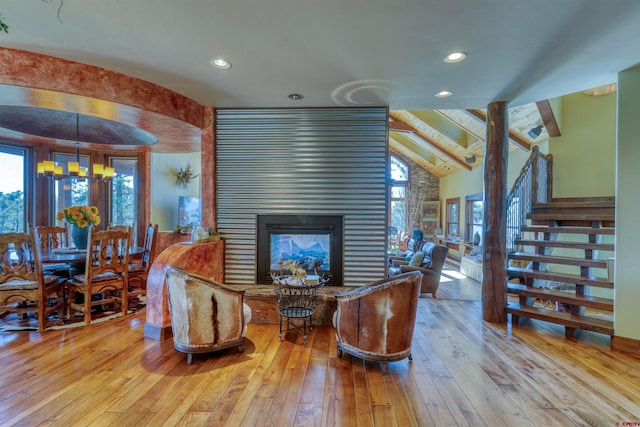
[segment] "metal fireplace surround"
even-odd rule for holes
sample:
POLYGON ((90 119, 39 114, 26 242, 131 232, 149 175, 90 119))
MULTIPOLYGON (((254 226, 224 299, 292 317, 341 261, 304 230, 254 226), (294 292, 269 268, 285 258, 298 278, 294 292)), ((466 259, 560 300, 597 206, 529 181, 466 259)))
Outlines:
MULTIPOLYGON (((331 280, 326 284, 333 286, 343 286, 343 237, 344 219, 342 215, 300 215, 278 214, 258 214, 257 219, 257 243, 256 247, 257 253, 256 284, 272 284, 270 273, 272 266, 271 262, 272 236, 277 235, 325 235, 329 237, 329 253, 328 258, 329 270, 332 276, 331 280)), ((313 270, 308 270, 307 274, 314 274, 313 270)))

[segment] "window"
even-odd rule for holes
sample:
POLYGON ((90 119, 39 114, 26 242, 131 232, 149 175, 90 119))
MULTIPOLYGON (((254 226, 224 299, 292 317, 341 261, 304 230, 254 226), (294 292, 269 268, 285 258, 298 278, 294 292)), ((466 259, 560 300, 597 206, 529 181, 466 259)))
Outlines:
POLYGON ((409 168, 407 164, 395 156, 390 156, 390 167, 392 184, 390 191, 390 225, 399 233, 407 228, 407 190, 409 179, 409 168))
POLYGON ((0 145, 0 233, 15 232, 22 232, 26 230, 25 185, 26 179, 25 168, 27 156, 25 150, 4 145, 0 145))
POLYGON ((483 221, 483 199, 482 192, 478 194, 470 195, 465 198, 466 206, 465 205, 466 219, 466 226, 467 240, 473 242, 474 240, 475 233, 478 233, 480 240, 479 244, 482 245, 482 241, 483 235, 482 231, 483 221))
MULTIPOLYGON (((59 179, 53 182, 54 188, 54 217, 61 210, 70 206, 85 205, 90 205, 90 180, 86 179, 72 178, 59 179)), ((60 153, 54 153, 54 162, 63 167, 63 173, 67 173, 66 165, 71 161, 76 161, 76 154, 60 153)), ((80 167, 89 169, 89 156, 80 155, 80 167)), ((59 222, 59 225, 64 225, 64 222, 59 222)))
POLYGON ((460 198, 452 198, 446 200, 446 237, 455 237, 459 236, 459 226, 460 198))
POLYGON ((114 176, 110 185, 110 221, 112 225, 124 225, 136 227, 138 219, 138 158, 112 157, 110 163, 114 170, 114 176))

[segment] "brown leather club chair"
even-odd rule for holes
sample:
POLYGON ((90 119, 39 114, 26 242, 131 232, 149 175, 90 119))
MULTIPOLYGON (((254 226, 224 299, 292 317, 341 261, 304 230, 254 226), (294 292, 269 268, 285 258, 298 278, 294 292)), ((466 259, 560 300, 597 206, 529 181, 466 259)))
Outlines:
POLYGON ((410 272, 365 285, 344 293, 336 294, 337 309, 334 315, 334 325, 336 332, 338 358, 345 352, 365 360, 381 362, 382 373, 386 372, 386 362, 402 360, 407 357, 412 361, 411 352, 412 339, 415 325, 422 274, 418 272, 410 272))
POLYGON ((166 274, 166 279, 174 344, 176 350, 187 354, 187 364, 191 364, 193 353, 201 353, 212 352, 236 346, 243 352, 246 330, 251 317, 251 310, 244 302, 244 291, 234 289, 217 283, 211 280, 175 267, 167 267, 166 274))
POLYGON ((431 292, 433 298, 436 298, 436 294, 440 281, 441 274, 446 258, 448 251, 448 247, 431 242, 424 242, 419 251, 425 254, 418 265, 411 265, 410 261, 398 260, 393 260, 392 264, 389 268, 389 276, 393 276, 413 271, 417 271, 423 274, 420 293, 423 296, 431 292))

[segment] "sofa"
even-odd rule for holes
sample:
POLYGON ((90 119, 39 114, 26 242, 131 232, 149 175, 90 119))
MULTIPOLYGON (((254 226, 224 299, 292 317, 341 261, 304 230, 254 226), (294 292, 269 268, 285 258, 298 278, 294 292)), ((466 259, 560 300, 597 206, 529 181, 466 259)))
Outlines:
POLYGON ((448 251, 448 247, 432 242, 422 242, 418 250, 410 256, 391 258, 391 263, 388 270, 389 277, 409 272, 417 271, 422 273, 421 287, 420 292, 421 296, 425 296, 430 293, 436 299, 436 294, 439 284, 442 270, 448 251))
POLYGON ((474 246, 470 252, 470 253, 462 256, 460 262, 460 273, 470 278, 479 282, 482 282, 483 278, 483 263, 482 246, 474 246))

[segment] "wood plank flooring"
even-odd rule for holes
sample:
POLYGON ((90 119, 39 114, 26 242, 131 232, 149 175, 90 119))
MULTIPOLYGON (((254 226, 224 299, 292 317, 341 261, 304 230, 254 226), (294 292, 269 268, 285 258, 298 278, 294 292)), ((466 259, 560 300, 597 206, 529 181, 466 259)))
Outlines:
POLYGON ((184 354, 174 351, 172 341, 160 342, 143 338, 144 312, 88 327, 43 332, 0 332, 0 425, 101 426, 445 426, 619 426, 640 424, 640 356, 609 350, 609 337, 584 331, 575 339, 565 340, 563 327, 527 319, 518 327, 483 322, 479 284, 469 279, 445 279, 436 298, 421 298, 413 348, 413 360, 390 363, 385 376, 377 363, 367 363, 347 355, 338 360, 333 328, 316 327, 306 346, 295 332, 279 343, 277 325, 250 324, 244 353, 231 349, 209 355, 195 355, 193 365, 187 367, 184 354))

